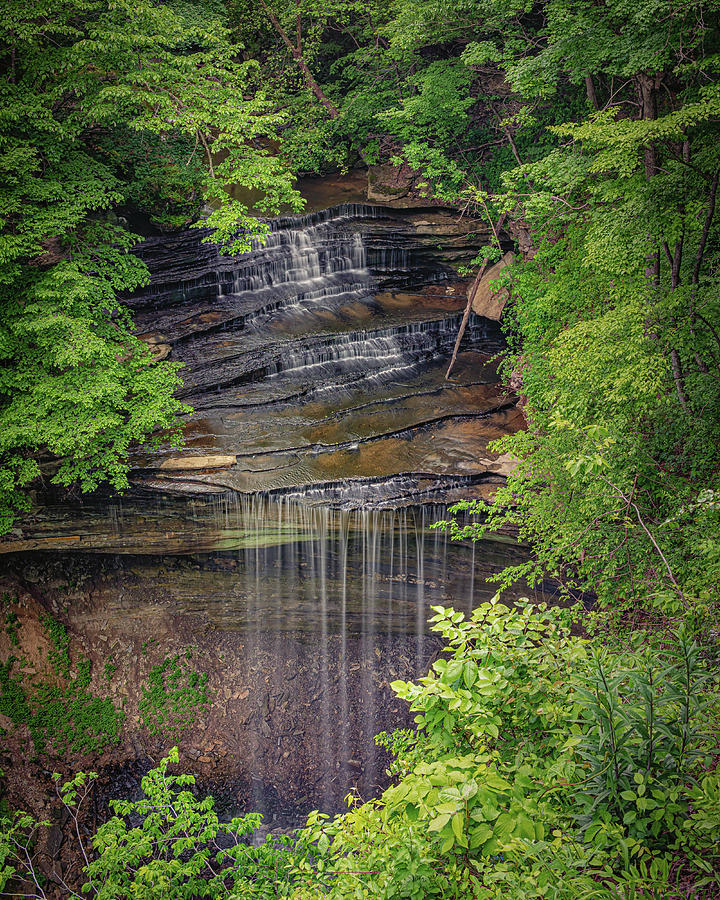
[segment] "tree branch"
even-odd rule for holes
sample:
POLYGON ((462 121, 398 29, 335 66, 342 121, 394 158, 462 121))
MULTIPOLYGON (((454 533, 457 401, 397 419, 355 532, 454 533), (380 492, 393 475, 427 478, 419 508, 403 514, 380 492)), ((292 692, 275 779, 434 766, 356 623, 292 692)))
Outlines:
POLYGON ((646 525, 643 519, 640 511, 632 496, 626 497, 622 490, 606 478, 600 475, 602 480, 618 493, 628 506, 633 508, 636 514, 639 523, 649 538, 653 546, 662 560, 664 564, 669 577, 672 583, 676 589, 681 599, 686 602, 685 596, 673 573, 671 568, 662 550, 646 525))
POLYGON ((306 84, 318 100, 326 109, 332 118, 336 118, 340 115, 338 109, 324 93, 317 83, 308 66, 302 53, 300 17, 296 20, 298 46, 293 45, 286 31, 272 9, 265 0, 260 0, 261 5, 276 31, 294 58, 304 77, 306 84))
POLYGON ((715 210, 716 198, 720 173, 720 168, 715 173, 713 180, 709 199, 707 212, 696 256, 695 263, 691 279, 691 283, 696 286, 699 282, 699 278, 706 245, 715 210))

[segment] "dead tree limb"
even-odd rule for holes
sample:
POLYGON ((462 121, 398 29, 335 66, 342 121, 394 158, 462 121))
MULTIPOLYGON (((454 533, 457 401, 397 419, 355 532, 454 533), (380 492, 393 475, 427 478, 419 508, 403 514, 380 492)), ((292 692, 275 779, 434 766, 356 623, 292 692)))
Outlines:
POLYGON ((449 381, 450 375, 456 361, 460 345, 465 332, 474 299, 480 284, 482 278, 489 265, 489 260, 486 260, 481 269, 478 273, 468 294, 468 298, 461 322, 458 331, 450 363, 444 378, 449 381))
MULTIPOLYGON (((490 261, 486 260, 475 279, 468 294, 468 299, 459 328, 450 363, 444 378, 449 381, 450 375, 456 361, 462 339, 464 335, 474 299, 478 291, 481 280, 489 266, 490 261)), ((489 213, 485 200, 481 200, 493 233, 498 250, 502 251, 499 235, 499 231, 503 224, 507 214, 503 212, 498 220, 497 224, 494 223, 489 213)))

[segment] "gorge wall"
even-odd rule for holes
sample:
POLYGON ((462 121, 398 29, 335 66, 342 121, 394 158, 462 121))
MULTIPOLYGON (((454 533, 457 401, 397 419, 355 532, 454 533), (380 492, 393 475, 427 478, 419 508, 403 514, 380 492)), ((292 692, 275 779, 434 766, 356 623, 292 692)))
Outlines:
POLYGON ((181 452, 168 445, 133 457, 132 489, 121 498, 102 491, 72 500, 47 490, 27 517, 0 544, 5 559, 1 586, 18 597, 21 621, 49 612, 67 625, 77 647, 93 662, 93 686, 124 705, 127 722, 122 744, 94 762, 110 771, 127 759, 156 759, 173 741, 170 735, 149 735, 139 716, 140 687, 157 661, 190 650, 194 667, 207 673, 211 704, 181 741, 184 768, 200 771, 232 804, 266 811, 270 822, 316 806, 334 810, 353 786, 366 798, 384 782, 385 759, 372 737, 409 721, 387 685, 422 674, 439 648, 426 625, 431 605, 441 603, 468 611, 495 591, 485 578, 522 555, 511 541, 457 546, 429 525, 446 516, 448 504, 463 497, 486 498, 502 481, 510 462, 487 450, 489 441, 521 426, 521 414, 499 385, 493 358, 504 346, 497 323, 472 315, 451 382, 443 377, 465 303, 465 288, 452 266, 473 256, 484 237, 475 222, 460 221, 439 208, 404 210, 348 202, 323 211, 272 221, 268 242, 239 257, 223 256, 197 232, 150 239, 139 249, 153 276, 148 288, 129 299, 138 330, 157 355, 184 363, 182 396, 194 410, 185 420, 186 444, 181 452), (103 680, 104 665, 116 666, 114 677, 103 680))

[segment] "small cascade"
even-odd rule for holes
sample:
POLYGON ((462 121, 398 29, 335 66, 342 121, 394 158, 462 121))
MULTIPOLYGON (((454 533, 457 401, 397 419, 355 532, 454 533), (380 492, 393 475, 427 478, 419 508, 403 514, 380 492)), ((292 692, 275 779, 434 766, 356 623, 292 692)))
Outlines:
POLYGON ((211 233, 202 230, 160 238, 150 238, 138 251, 152 272, 150 286, 129 300, 137 311, 181 306, 212 295, 219 298, 293 284, 299 293, 322 291, 322 279, 352 278, 354 272, 366 286, 369 282, 366 253, 362 235, 362 222, 388 214, 379 207, 349 204, 321 212, 300 216, 278 218, 268 222, 269 232, 263 240, 254 240, 250 252, 238 255, 223 255, 219 246, 206 242, 211 233))
MULTIPOLYGON (((360 233, 343 232, 318 225, 307 228, 295 228, 271 232, 264 244, 258 246, 244 257, 238 257, 234 268, 231 272, 232 293, 257 290, 286 283, 295 283, 301 288, 312 285, 317 293, 320 289, 317 284, 325 277, 348 272, 360 273, 366 269, 366 255, 360 233)), ((218 294, 222 297, 229 279, 224 279, 218 283, 218 294)))
MULTIPOLYGON (((290 349, 282 353, 279 359, 269 367, 269 374, 286 373, 307 370, 333 362, 348 363, 359 360, 374 367, 379 363, 385 363, 407 356, 408 363, 430 357, 455 340, 461 317, 459 315, 441 319, 394 326, 369 332, 355 332, 334 336, 313 347, 300 350, 290 349)), ((468 332, 469 342, 475 338, 480 339, 486 334, 476 316, 468 332)))
MULTIPOLYGON (((208 394, 222 394, 225 405, 229 391, 249 385, 268 402, 301 392, 306 396, 356 386, 360 374, 366 385, 407 377, 430 360, 451 353, 460 320, 458 309, 422 301, 401 307, 383 307, 377 296, 378 282, 393 273, 401 280, 415 269, 407 235, 382 234, 381 244, 367 229, 379 223, 388 230, 388 209, 349 203, 318 213, 272 220, 266 240, 257 241, 250 252, 232 257, 201 241, 202 235, 176 235, 159 242, 149 240, 142 251, 152 272, 151 286, 131 299, 138 328, 172 347, 172 358, 184 364, 182 396, 197 408, 208 408, 208 394)), ((493 352, 501 348, 497 327, 472 315, 463 345, 493 352)), ((436 265, 424 268, 426 283, 447 277, 446 270, 436 265)))
POLYGON ((334 482, 327 482, 317 486, 309 485, 277 491, 266 496, 282 497, 291 502, 300 503, 304 506, 319 506, 343 510, 369 508, 369 497, 372 497, 372 509, 396 509, 434 504, 438 510, 444 508, 441 501, 453 492, 458 492, 459 496, 469 494, 474 486, 488 479, 488 475, 464 476, 460 475, 446 476, 424 473, 407 473, 388 478, 350 479, 334 482))
MULTIPOLYGON (((460 313, 439 318, 367 330, 310 335, 292 340, 268 341, 267 335, 243 333, 243 339, 235 341, 219 334, 212 342, 199 340, 184 346, 178 355, 188 366, 182 396, 190 397, 190 403, 203 403, 198 391, 217 392, 233 386, 250 385, 271 403, 280 388, 278 376, 284 385, 293 385, 308 395, 346 387, 357 389, 360 376, 364 385, 382 384, 398 378, 401 373, 406 377, 431 360, 448 356, 452 350, 461 318, 460 313)), ((496 325, 472 314, 465 333, 463 349, 481 348, 486 352, 498 351, 502 345, 496 325)))

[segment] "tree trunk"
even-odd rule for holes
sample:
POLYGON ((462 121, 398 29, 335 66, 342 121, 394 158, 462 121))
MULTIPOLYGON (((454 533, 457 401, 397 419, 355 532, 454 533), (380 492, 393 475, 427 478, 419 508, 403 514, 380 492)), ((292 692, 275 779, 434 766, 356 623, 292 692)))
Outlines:
MULTIPOLYGON (((657 119, 657 103, 655 79, 642 73, 638 78, 638 83, 642 108, 642 120, 651 121, 657 119)), ((644 152, 645 174, 648 179, 657 174, 657 152, 654 143, 649 143, 646 147, 644 152)))
POLYGON ((674 381, 679 401, 683 410, 686 414, 689 412, 688 405, 688 400, 684 384, 684 377, 678 352, 675 348, 671 348, 671 363, 674 381))
MULTIPOLYGON (((656 78, 644 73, 637 76, 636 83, 641 104, 641 118, 646 121, 654 121, 657 117, 657 95, 658 83, 656 78)), ((688 414, 688 400, 680 357, 676 347, 670 347, 671 370, 676 391, 681 408, 688 414)), ((671 284, 673 291, 678 287, 680 278, 680 268, 682 260, 682 238, 676 245, 673 254, 665 244, 665 250, 671 270, 671 284)), ((645 273, 649 283, 653 288, 658 288, 660 283, 660 248, 648 254, 645 273)), ((644 163, 645 175, 648 180, 655 176, 658 172, 657 148, 653 142, 649 142, 644 149, 644 163)), ((689 156, 689 145, 683 147, 683 157, 689 156)))
MULTIPOLYGON (((481 269, 478 273, 472 286, 468 294, 468 298, 456 339, 450 363, 444 379, 449 380, 450 375, 456 361, 462 339, 464 335, 474 299, 483 276, 490 265, 490 261, 486 260, 481 269)), ((498 250, 502 253, 502 249, 499 235, 499 231, 503 224, 507 214, 502 213, 496 225, 493 221, 484 200, 482 202, 493 233, 498 250)))
POLYGON ((520 156, 515 142, 511 132, 510 132, 509 128, 503 128, 503 131, 509 143, 511 150, 516 161, 519 166, 523 166, 522 160, 520 156))
POLYGON ((600 109, 594 82, 592 76, 588 74, 584 78, 586 90, 588 100, 594 110, 600 109))
POLYGON ((264 0, 260 0, 260 3, 276 31, 290 52, 302 73, 307 86, 318 100, 326 109, 332 118, 338 118, 339 111, 332 101, 327 97, 317 83, 304 58, 302 50, 301 29, 300 17, 297 18, 297 44, 293 44, 284 28, 273 11, 264 0))
POLYGON ((715 210, 717 192, 720 175, 720 169, 715 171, 710 193, 706 215, 702 233, 697 252, 691 280, 694 286, 698 286, 705 249, 715 210))

